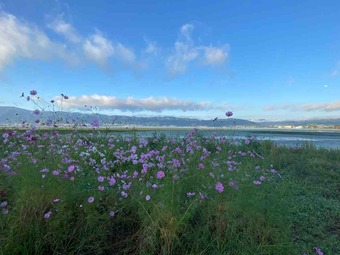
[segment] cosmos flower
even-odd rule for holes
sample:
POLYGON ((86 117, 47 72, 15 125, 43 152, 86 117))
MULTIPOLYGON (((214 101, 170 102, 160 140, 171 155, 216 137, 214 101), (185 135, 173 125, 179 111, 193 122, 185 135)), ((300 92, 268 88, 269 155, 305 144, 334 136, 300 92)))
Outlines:
POLYGON ((224 187, 222 183, 220 182, 218 182, 215 187, 216 190, 220 193, 222 193, 224 191, 224 187))
POLYGON ((228 111, 224 114, 228 117, 231 117, 233 114, 233 112, 229 111, 228 111))

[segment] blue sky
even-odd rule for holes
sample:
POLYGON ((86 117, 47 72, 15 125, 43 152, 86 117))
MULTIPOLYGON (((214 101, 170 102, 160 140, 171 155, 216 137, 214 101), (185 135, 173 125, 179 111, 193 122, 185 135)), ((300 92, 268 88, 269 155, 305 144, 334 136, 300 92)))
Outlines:
POLYGON ((101 113, 135 116, 178 116, 210 119, 224 116, 225 111, 233 111, 235 118, 280 120, 285 119, 340 118, 340 1, 334 1, 144 1, 116 1, 6 0, 0 1, 0 84, 1 88, 0 105, 7 105, 35 109, 35 105, 20 97, 21 93, 36 89, 40 98, 48 102, 53 98, 59 108, 68 111, 86 110, 85 105, 97 107, 101 113), (60 100, 60 93, 70 96, 68 100, 60 100))

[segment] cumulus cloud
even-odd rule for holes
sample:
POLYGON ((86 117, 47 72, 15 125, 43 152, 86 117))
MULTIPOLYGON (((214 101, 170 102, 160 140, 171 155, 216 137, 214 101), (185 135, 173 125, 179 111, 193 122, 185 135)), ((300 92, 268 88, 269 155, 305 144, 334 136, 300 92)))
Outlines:
POLYGON ((274 105, 270 105, 265 107, 265 110, 268 111, 287 110, 296 111, 322 111, 327 112, 336 111, 340 111, 340 101, 336 101, 338 102, 321 103, 307 104, 290 104, 274 105))
POLYGON ((207 46, 201 45, 196 46, 193 39, 191 34, 194 29, 194 25, 190 24, 184 24, 180 29, 180 39, 174 43, 174 47, 171 55, 167 58, 166 65, 169 73, 174 76, 186 72, 187 68, 190 63, 201 59, 205 65, 212 65, 216 66, 225 63, 228 58, 228 54, 229 46, 226 44, 220 47, 207 46))
MULTIPOLYGON (((179 100, 175 98, 162 97, 158 98, 152 97, 137 99, 132 97, 128 97, 124 99, 113 96, 98 95, 83 95, 79 97, 71 97, 67 100, 62 100, 62 108, 81 108, 85 106, 93 106, 105 109, 127 111, 144 111, 161 112, 165 110, 197 111, 209 110, 211 109, 220 108, 220 107, 207 102, 195 102, 187 100, 179 100)), ((61 102, 60 97, 55 97, 55 102, 61 102)))
POLYGON ((43 32, 36 27, 18 20, 15 16, 2 12, 0 16, 0 73, 6 65, 14 63, 15 59, 22 58, 46 60, 56 57, 61 58, 71 63, 76 61, 74 54, 66 51, 63 45, 54 42, 43 32))

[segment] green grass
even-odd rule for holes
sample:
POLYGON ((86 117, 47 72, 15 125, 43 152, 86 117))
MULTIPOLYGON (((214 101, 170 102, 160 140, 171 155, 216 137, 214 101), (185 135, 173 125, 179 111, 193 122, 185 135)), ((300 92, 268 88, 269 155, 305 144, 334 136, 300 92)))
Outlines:
MULTIPOLYGON (((98 137, 80 134, 70 137, 65 136, 53 137, 49 130, 30 134, 37 137, 37 141, 28 141, 23 138, 23 133, 10 137, 8 142, 0 145, 0 157, 3 161, 0 170, 0 202, 7 202, 8 213, 0 216, 0 254, 213 254, 260 254, 317 254, 314 248, 319 247, 326 254, 340 254, 339 224, 340 214, 340 150, 317 149, 310 144, 297 148, 280 147, 268 141, 234 144, 230 142, 220 143, 216 140, 204 138, 197 132, 190 138, 176 139, 172 141, 163 136, 149 137, 147 147, 139 148, 139 137, 131 133, 131 141, 126 141, 121 137, 113 137, 113 143, 108 142, 109 136, 98 137), (156 174, 160 167, 151 167, 145 175, 141 175, 142 163, 133 164, 133 159, 121 160, 115 151, 129 152, 136 144, 138 157, 153 150, 165 156, 165 162, 174 159, 184 159, 187 165, 172 169, 169 163, 165 163, 165 178, 157 179, 156 174), (97 186, 101 184, 97 179, 99 175, 125 174, 132 177, 119 179, 114 186, 105 185, 105 191, 98 191, 97 186), (122 180, 133 183, 127 198, 122 197, 118 184, 123 185, 122 180), (71 164, 77 165, 78 172, 73 172, 74 182, 62 177, 71 164), (200 147, 192 153, 185 152, 186 145, 195 140, 200 147), (237 171, 228 171, 226 165, 227 160, 237 161, 237 171), (253 184, 253 180, 258 179, 260 175, 266 175, 266 180, 259 186, 253 184), (224 192, 220 193, 215 190, 217 180, 224 184, 224 192), (228 185, 230 178, 239 184, 238 191, 228 185), (265 158, 251 157, 246 153, 254 150, 265 158), (44 214, 49 211, 53 212, 49 219, 44 219, 44 214), (211 153, 202 159, 204 147, 211 153), (266 172, 274 167, 280 175, 266 172), (92 204, 86 201, 91 195, 96 199, 92 204), (61 170, 59 177, 53 175, 52 170, 61 170), (194 197, 186 197, 189 191, 196 192, 194 197), (132 175, 135 170, 140 175, 133 180, 132 175), (171 152, 176 148, 182 148, 182 153, 171 152), (91 165, 90 158, 96 161, 99 166, 91 165), (200 199, 199 192, 208 196, 204 199, 200 199), (59 198, 61 202, 53 203, 52 198, 59 198), (107 214, 111 211, 116 212, 113 218, 107 214), (199 163, 204 163, 204 169, 198 169, 199 163), (83 141, 83 145, 76 145, 79 138, 83 141), (149 202, 144 198, 148 193, 151 197, 149 202), (151 184, 158 184, 158 189, 151 188, 151 184), (40 171, 45 168, 50 169, 46 174, 40 171), (11 170, 5 170, 5 164, 11 166, 11 170), (16 171, 17 175, 9 175, 9 171, 16 171), (241 156, 238 151, 245 152, 247 156, 241 156), (88 153, 88 156, 80 156, 81 152, 88 153), (213 162, 219 162, 219 166, 213 166, 213 162), (99 162, 104 159, 111 164, 99 162), (254 170, 257 165, 262 170, 254 170), (20 153, 13 156, 14 150, 20 153), (222 147, 220 153, 216 146, 222 147), (169 146, 163 152, 163 146, 169 146), (28 146, 24 151, 22 145, 28 146), (107 164, 107 170, 102 168, 107 164), (213 179, 209 174, 214 173, 213 179)), ((148 162, 158 163, 155 155, 148 162)), ((131 152, 123 154, 129 156, 131 152)))

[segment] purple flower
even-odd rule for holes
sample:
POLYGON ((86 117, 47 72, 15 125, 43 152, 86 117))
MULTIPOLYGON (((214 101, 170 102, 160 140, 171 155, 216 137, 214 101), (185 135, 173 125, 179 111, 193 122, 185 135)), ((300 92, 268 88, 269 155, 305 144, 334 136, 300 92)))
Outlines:
POLYGON ((255 180, 254 179, 253 184, 254 184, 258 186, 261 185, 261 181, 255 180))
POLYGON ((146 198, 145 196, 146 201, 149 201, 151 199, 150 195, 146 195, 146 198))
POLYGON ((99 185, 98 188, 98 190, 103 191, 105 189, 104 186, 99 185))
POLYGON ((49 212, 45 213, 44 216, 45 219, 49 219, 52 213, 50 210, 49 212))
POLYGON ((234 114, 230 111, 228 111, 224 114, 228 117, 230 117, 234 114))
POLYGON ((100 182, 103 182, 104 181, 104 177, 102 176, 100 176, 96 179, 100 182))
POLYGON ((111 217, 114 217, 115 213, 114 211, 110 211, 109 214, 111 217))
POLYGON ((4 207, 7 206, 7 201, 2 201, 4 202, 0 203, 0 207, 4 207))
POLYGON ((224 187, 222 183, 220 182, 218 182, 215 187, 216 190, 220 193, 222 193, 224 191, 224 187))
POLYGON ((37 109, 32 112, 36 115, 39 115, 40 113, 41 112, 37 109))
POLYGON ((165 173, 162 171, 158 171, 157 174, 157 178, 159 179, 163 179, 161 178, 165 177, 165 173))
POLYGON ((59 171, 57 170, 55 170, 51 173, 56 176, 59 175, 59 171))
POLYGON ((320 255, 324 255, 324 254, 321 250, 320 248, 315 248, 317 254, 320 255))
POLYGON ((75 167, 75 165, 70 165, 68 168, 68 172, 70 172, 74 171, 75 167))
POLYGON ((94 197, 89 197, 88 200, 89 203, 92 203, 94 201, 94 197))
POLYGON ((195 195, 195 192, 187 192, 187 197, 191 197, 195 195))
POLYGON ((61 200, 58 198, 54 198, 52 201, 55 203, 59 202, 61 200))
POLYGON ((35 90, 31 90, 30 93, 30 95, 34 96, 37 95, 37 91, 35 90))

